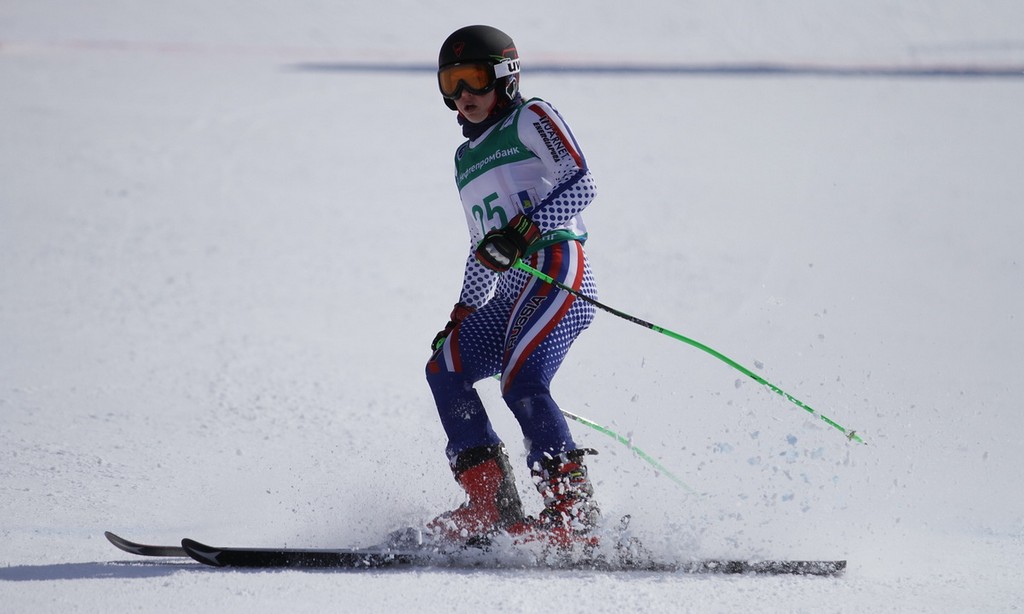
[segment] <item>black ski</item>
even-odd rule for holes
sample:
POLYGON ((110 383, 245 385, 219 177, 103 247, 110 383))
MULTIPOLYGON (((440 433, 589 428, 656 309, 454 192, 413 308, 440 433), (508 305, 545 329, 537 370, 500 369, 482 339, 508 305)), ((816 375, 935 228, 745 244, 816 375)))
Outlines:
POLYGON ((846 569, 846 560, 770 560, 756 561, 734 560, 694 560, 678 562, 659 562, 647 558, 610 561, 602 558, 536 562, 532 560, 494 558, 485 549, 469 548, 452 551, 442 551, 401 542, 394 546, 338 549, 272 548, 228 548, 214 547, 189 539, 182 540, 182 546, 152 545, 132 542, 108 531, 103 534, 115 546, 124 552, 147 557, 189 557, 209 566, 242 568, 373 569, 404 567, 436 567, 519 568, 542 567, 604 571, 630 571, 671 572, 693 574, 743 574, 835 576, 846 569))
POLYGON ((843 572, 847 564, 846 560, 768 560, 756 561, 734 560, 700 560, 679 564, 677 570, 687 573, 732 574, 788 575, 834 576, 843 572))
POLYGON ((166 546, 141 544, 127 540, 107 530, 104 534, 109 541, 115 546, 121 550, 136 555, 158 557, 188 557, 185 549, 180 546, 166 546))
POLYGON ((182 540, 182 550, 198 562, 217 567, 280 568, 346 568, 357 569, 390 567, 406 565, 425 566, 436 564, 436 560, 429 550, 356 549, 320 549, 258 548, 223 548, 213 547, 187 538, 182 540))
POLYGON ((470 549, 453 552, 439 552, 428 549, 393 549, 387 548, 341 549, 244 548, 214 547, 189 539, 184 539, 181 544, 185 552, 200 563, 217 567, 254 568, 305 568, 374 569, 405 566, 422 567, 490 567, 495 568, 544 567, 593 570, 671 572, 698 574, 743 574, 832 576, 841 573, 846 567, 846 560, 797 561, 793 560, 746 561, 740 560, 699 560, 683 562, 631 561, 611 562, 601 559, 591 559, 537 563, 502 562, 470 549))

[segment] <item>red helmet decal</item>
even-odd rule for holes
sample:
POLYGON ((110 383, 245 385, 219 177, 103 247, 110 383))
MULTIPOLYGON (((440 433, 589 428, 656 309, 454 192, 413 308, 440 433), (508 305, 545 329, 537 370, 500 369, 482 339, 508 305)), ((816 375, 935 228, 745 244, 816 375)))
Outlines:
POLYGON ((453 49, 456 57, 461 57, 463 50, 464 52, 465 44, 464 42, 454 42, 453 49))

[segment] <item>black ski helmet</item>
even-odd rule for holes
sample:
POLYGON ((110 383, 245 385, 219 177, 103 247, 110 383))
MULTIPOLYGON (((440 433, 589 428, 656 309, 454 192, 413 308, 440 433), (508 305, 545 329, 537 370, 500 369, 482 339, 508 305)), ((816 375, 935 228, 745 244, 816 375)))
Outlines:
MULTIPOLYGON (((483 25, 474 25, 461 28, 449 35, 442 45, 439 54, 438 69, 453 64, 468 62, 488 62, 493 65, 509 60, 518 60, 519 56, 513 40, 509 35, 494 27, 483 25)), ((501 106, 512 100, 518 92, 518 63, 516 63, 513 74, 501 78, 505 83, 498 83, 496 88, 501 106)), ((452 110, 456 109, 455 101, 445 98, 445 104, 452 110)))

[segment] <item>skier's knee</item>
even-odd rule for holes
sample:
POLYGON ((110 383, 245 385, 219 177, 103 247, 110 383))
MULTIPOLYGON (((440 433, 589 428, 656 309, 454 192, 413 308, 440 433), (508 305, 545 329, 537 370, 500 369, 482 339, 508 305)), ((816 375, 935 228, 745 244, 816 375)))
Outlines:
POLYGON ((513 407, 525 399, 536 397, 550 397, 550 392, 549 387, 546 383, 532 380, 517 380, 503 390, 502 396, 504 400, 509 407, 513 407))

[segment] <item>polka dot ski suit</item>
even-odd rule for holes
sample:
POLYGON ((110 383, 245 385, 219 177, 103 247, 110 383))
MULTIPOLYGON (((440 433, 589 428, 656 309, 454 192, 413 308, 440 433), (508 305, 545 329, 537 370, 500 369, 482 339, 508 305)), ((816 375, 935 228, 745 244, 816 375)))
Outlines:
POLYGON ((516 268, 498 275, 481 265, 474 256, 475 247, 489 230, 502 227, 517 214, 525 213, 544 233, 523 260, 565 285, 596 297, 596 287, 583 247, 587 234, 580 212, 592 201, 597 191, 577 142, 557 111, 545 101, 534 99, 522 104, 478 138, 463 144, 456 153, 456 180, 466 213, 471 239, 459 301, 476 309, 452 331, 427 363, 426 373, 448 441, 446 452, 453 465, 461 451, 500 443, 473 384, 501 373, 502 397, 520 424, 527 449, 529 466, 543 457, 577 449, 567 424, 550 393, 550 383, 575 338, 593 321, 594 307, 516 268))

